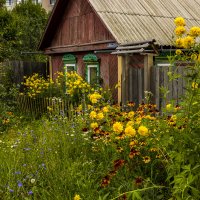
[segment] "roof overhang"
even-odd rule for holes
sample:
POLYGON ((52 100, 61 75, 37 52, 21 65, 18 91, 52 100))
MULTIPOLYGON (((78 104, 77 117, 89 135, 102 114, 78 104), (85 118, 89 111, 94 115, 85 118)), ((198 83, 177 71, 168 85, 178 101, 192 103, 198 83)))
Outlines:
POLYGON ((156 40, 155 39, 151 39, 153 40, 141 41, 142 42, 128 43, 119 45, 116 49, 116 51, 113 51, 112 54, 122 55, 125 54, 136 54, 147 53, 158 54, 157 44, 156 46, 155 44, 156 40))

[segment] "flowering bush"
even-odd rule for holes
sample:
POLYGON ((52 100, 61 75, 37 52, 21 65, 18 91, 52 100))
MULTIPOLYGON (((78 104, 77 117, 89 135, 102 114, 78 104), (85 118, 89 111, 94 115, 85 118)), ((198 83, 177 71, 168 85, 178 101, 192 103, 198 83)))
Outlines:
POLYGON ((185 20, 181 17, 177 17, 174 21, 174 22, 176 26, 174 33, 175 32, 177 38, 176 39, 175 43, 177 47, 185 48, 186 49, 196 47, 194 46, 199 44, 197 42, 196 44, 196 39, 199 35, 200 37, 200 27, 192 27, 187 33, 185 26, 186 25, 185 20))
MULTIPOLYGON (((71 98, 77 96, 83 97, 82 102, 77 108, 72 118, 55 116, 50 120, 43 118, 24 127, 17 127, 14 140, 9 138, 0 140, 0 160, 2 161, 0 173, 1 180, 0 187, 0 194, 3 199, 29 198, 40 199, 86 199, 90 200, 99 199, 154 199, 158 200, 169 199, 199 199, 200 193, 200 163, 199 159, 200 155, 200 111, 200 60, 200 51, 198 42, 199 30, 196 26, 187 32, 185 27, 186 23, 184 19, 180 17, 175 19, 176 28, 175 33, 177 37, 175 43, 181 42, 176 53, 170 60, 176 64, 181 62, 187 65, 187 74, 185 78, 187 80, 186 93, 180 105, 176 105, 172 102, 168 103, 160 114, 155 105, 149 102, 141 104, 136 108, 133 102, 128 103, 125 111, 118 105, 112 105, 106 98, 107 94, 102 88, 94 89, 88 85, 74 72, 67 75, 67 81, 64 90, 71 98)), ((8 113, 3 122, 5 124, 12 120, 12 114, 8 113)), ((171 80, 179 77, 169 70, 168 74, 171 80)), ((54 101, 62 102, 61 98, 54 98, 54 101)), ((53 83, 59 86, 60 80, 53 83)))
POLYGON ((25 76, 24 79, 25 77, 25 82, 23 84, 25 87, 25 94, 30 97, 34 98, 35 97, 44 95, 44 94, 50 87, 50 85, 54 83, 51 79, 47 80, 46 80, 41 76, 38 75, 40 74, 33 74, 32 76, 28 77, 25 76))
MULTIPOLYGON (((187 65, 185 69, 186 77, 184 77, 187 83, 185 95, 181 104, 180 103, 181 108, 172 108, 171 104, 167 105, 165 115, 168 115, 168 124, 171 128, 164 131, 159 126, 160 138, 159 143, 168 158, 168 162, 166 166, 167 172, 167 179, 170 183, 170 187, 173 199, 198 199, 200 194, 200 172, 199 167, 200 165, 198 157, 200 156, 200 139, 199 135, 200 131, 200 126, 199 122, 200 116, 199 109, 200 111, 200 91, 199 87, 200 79, 200 50, 199 45, 200 27, 191 27, 190 30, 183 32, 179 32, 186 23, 184 19, 179 17, 174 20, 177 27, 175 31, 176 36, 175 41, 176 46, 181 49, 176 50, 176 55, 169 60, 176 65, 187 65), (178 112, 175 114, 172 112, 178 112)), ((170 77, 173 81, 178 75, 169 73, 170 77)))
POLYGON ((8 66, 5 67, 0 66, 0 68, 2 67, 3 71, 0 70, 0 133, 4 131, 8 128, 14 125, 16 122, 14 117, 17 111, 17 108, 16 97, 18 93, 18 88, 16 84, 13 84, 12 77, 13 79, 13 76, 11 68, 8 66))
POLYGON ((56 74, 55 72, 56 78, 54 82, 51 78, 46 79, 38 74, 37 73, 32 75, 33 76, 26 77, 25 75, 25 82, 21 84, 25 85, 24 86, 24 93, 21 93, 22 96, 24 94, 32 98, 43 97, 49 97, 56 96, 62 97, 65 92, 64 91, 64 87, 65 81, 64 76, 62 72, 57 72, 56 74))

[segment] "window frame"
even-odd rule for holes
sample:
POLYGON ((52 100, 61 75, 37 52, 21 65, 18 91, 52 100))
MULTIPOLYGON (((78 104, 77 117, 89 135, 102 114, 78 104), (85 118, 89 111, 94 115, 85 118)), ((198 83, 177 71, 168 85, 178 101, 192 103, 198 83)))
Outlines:
POLYGON ((13 0, 6 0, 6 6, 12 6, 13 4, 13 0))
POLYGON ((50 0, 49 3, 49 4, 53 6, 54 4, 55 6, 56 0, 50 0))
POLYGON ((73 54, 65 54, 62 59, 64 64, 64 69, 66 73, 67 71, 67 67, 69 67, 73 66, 74 67, 74 71, 77 71, 77 65, 76 61, 77 63, 76 58, 73 54))
POLYGON ((87 67, 87 81, 90 85, 91 83, 90 70, 92 68, 96 68, 97 70, 96 74, 97 80, 98 82, 98 65, 96 64, 88 64, 87 67))
POLYGON ((75 69, 72 71, 76 71, 76 63, 66 63, 64 66, 65 73, 69 72, 68 71, 68 69, 67 71, 68 67, 73 67, 75 69))
POLYGON ((100 74, 100 65, 99 60, 95 54, 88 54, 84 56, 83 59, 85 65, 86 71, 86 76, 85 78, 88 83, 91 84, 90 79, 91 78, 90 75, 90 68, 96 68, 97 70, 96 74, 97 82, 96 84, 99 84, 100 74))

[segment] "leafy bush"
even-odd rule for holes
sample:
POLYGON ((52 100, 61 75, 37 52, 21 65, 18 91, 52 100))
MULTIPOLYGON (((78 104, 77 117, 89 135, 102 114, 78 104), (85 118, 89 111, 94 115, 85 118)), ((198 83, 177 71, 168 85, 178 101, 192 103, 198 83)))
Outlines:
MULTIPOLYGON (((197 28, 190 30, 192 39, 187 36, 183 27, 175 31, 178 42, 182 38, 183 45, 179 47, 190 48, 187 52, 180 49, 170 61, 176 64, 183 60, 188 67, 186 92, 182 102, 179 106, 174 106, 172 102, 166 105, 161 115, 157 110, 155 105, 149 103, 141 104, 137 109, 131 101, 124 110, 118 105, 111 105, 110 101, 106 99, 107 93, 100 88, 96 90, 88 86, 75 73, 69 74, 67 85, 63 85, 64 93, 67 91, 69 98, 81 100, 81 104, 76 108, 72 107, 74 111, 71 118, 61 115, 52 113, 51 117, 47 119, 43 118, 32 122, 27 126, 12 129, 9 136, 0 140, 0 164, 1 168, 0 175, 1 179, 0 188, 0 194, 3 199, 72 199, 76 200, 83 199, 92 200, 97 199, 102 200, 109 199, 140 199, 147 200, 152 199, 159 200, 168 199, 172 200, 187 199, 199 199, 200 191, 200 135, 200 111, 200 63, 199 58, 200 53, 199 44, 194 42, 200 33, 197 28)), ((184 19, 179 18, 174 21, 183 26, 185 25, 184 19)), ((169 71, 169 75, 171 80, 180 76, 169 71)), ((33 87, 30 82, 27 86, 33 87)), ((59 85, 59 81, 54 82, 59 85)))
POLYGON ((0 83, 0 133, 8 127, 14 124, 15 120, 14 116, 17 110, 17 106, 16 97, 18 93, 18 89, 17 86, 12 83, 12 80, 11 71, 9 67, 4 67, 4 68, 0 75, 1 78, 0 83))

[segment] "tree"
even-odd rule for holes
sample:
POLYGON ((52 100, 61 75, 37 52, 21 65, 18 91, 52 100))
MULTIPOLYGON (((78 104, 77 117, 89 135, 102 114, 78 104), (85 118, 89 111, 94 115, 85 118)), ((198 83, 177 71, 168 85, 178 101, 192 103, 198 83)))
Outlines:
POLYGON ((15 49, 16 43, 18 43, 17 32, 18 32, 16 27, 14 25, 14 19, 10 11, 3 7, 1 7, 0 10, 0 61, 2 61, 11 57, 12 57, 13 54, 15 49))
POLYGON ((6 0, 0 0, 0 8, 4 7, 4 6, 6 2, 6 0))
POLYGON ((33 52, 37 51, 37 47, 41 37, 43 31, 47 21, 48 15, 44 9, 42 8, 40 4, 33 4, 31 0, 29 0, 18 4, 17 4, 15 8, 11 11, 6 10, 6 8, 0 8, 0 60, 2 61, 6 59, 37 59, 37 56, 32 54, 25 54, 22 52, 33 52))

